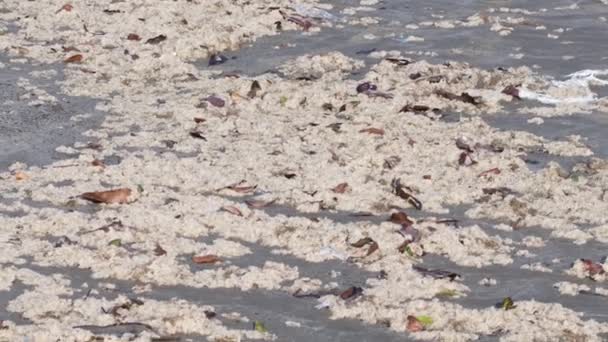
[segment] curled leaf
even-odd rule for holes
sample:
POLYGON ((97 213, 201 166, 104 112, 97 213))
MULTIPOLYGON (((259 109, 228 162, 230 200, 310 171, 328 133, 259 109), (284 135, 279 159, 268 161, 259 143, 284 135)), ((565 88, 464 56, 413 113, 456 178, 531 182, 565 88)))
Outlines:
POLYGON ((109 245, 117 247, 121 247, 122 244, 121 239, 113 239, 115 240, 111 240, 108 244, 109 245))
POLYGON ((195 256, 192 257, 192 262, 196 263, 197 264, 212 264, 216 263, 221 262, 221 260, 218 256, 209 254, 211 255, 195 256))
POLYGON ((73 55, 64 60, 64 63, 68 64, 69 63, 80 63, 83 59, 83 55, 81 54, 77 54, 73 55))
POLYGON ((364 93, 370 91, 376 91, 378 87, 370 82, 365 82, 360 84, 356 87, 357 94, 358 93, 364 93))
POLYGON ((512 299, 510 298, 512 297, 506 297, 501 301, 500 306, 500 308, 504 309, 505 311, 510 310, 516 308, 512 299))
POLYGON ((86 200, 97 203, 103 203, 108 204, 117 203, 122 204, 128 202, 128 198, 131 194, 131 190, 127 188, 120 188, 122 189, 117 189, 106 191, 91 192, 83 193, 80 197, 86 200))
POLYGON ((482 172, 477 176, 480 177, 492 174, 497 175, 501 173, 501 170, 498 168, 493 168, 486 170, 482 172))
POLYGON ((415 208, 418 210, 422 210, 422 203, 415 197, 411 194, 405 191, 403 186, 401 184, 399 179, 393 179, 393 180, 391 185, 393 189, 393 193, 399 197, 405 200, 415 208))
POLYGON ((204 136, 202 132, 197 131, 193 131, 189 133, 190 136, 194 138, 199 139, 206 141, 207 141, 206 137, 204 136))
POLYGON ((234 215, 241 216, 243 216, 242 212, 236 207, 234 206, 224 206, 220 209, 222 210, 230 213, 234 215))
POLYGON ((167 38, 167 36, 162 34, 155 37, 149 39, 144 43, 155 45, 160 43, 166 40, 167 38))
POLYGON ((249 207, 257 209, 263 208, 268 206, 274 203, 276 200, 267 201, 257 200, 248 200, 244 202, 249 206, 249 207))
POLYGON ((364 238, 363 238, 352 244, 350 245, 353 247, 360 248, 368 244, 370 244, 374 242, 374 240, 368 237, 364 238))
POLYGON ((249 193, 255 191, 255 190, 257 187, 257 185, 249 186, 245 186, 241 185, 246 182, 245 181, 241 181, 241 182, 234 184, 231 185, 225 188, 239 193, 249 193))
POLYGON ((348 189, 349 187, 348 183, 344 182, 339 184, 331 190, 333 191, 333 192, 341 194, 345 193, 348 189))
POLYGON ((412 332, 418 332, 423 331, 425 327, 424 326, 416 317, 412 315, 408 315, 407 318, 407 322, 406 327, 407 331, 412 332))
POLYGON ((455 143, 457 148, 469 153, 473 153, 474 151, 471 147, 469 143, 467 142, 465 138, 458 138, 455 143))
POLYGON ((249 92, 248 91, 247 95, 249 98, 253 98, 256 97, 258 91, 262 90, 262 89, 258 81, 256 80, 254 80, 251 85, 249 92))

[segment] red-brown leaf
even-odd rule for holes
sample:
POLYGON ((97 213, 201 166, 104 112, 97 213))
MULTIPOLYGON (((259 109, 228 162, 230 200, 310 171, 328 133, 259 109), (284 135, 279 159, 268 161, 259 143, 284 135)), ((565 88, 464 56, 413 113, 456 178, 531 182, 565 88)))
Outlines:
POLYGON ((192 261, 197 264, 212 264, 216 263, 221 262, 221 260, 218 256, 210 254, 208 255, 198 256, 194 256, 192 257, 192 261))
POLYGON ((395 212, 397 213, 392 213, 390 217, 390 221, 397 224, 408 225, 412 225, 414 221, 411 221, 406 213, 402 212, 395 212))
POLYGON ((127 40, 133 41, 137 41, 141 40, 141 37, 138 35, 134 33, 130 33, 129 35, 128 33, 127 40))
POLYGON ((67 4, 63 5, 60 9, 55 12, 58 13, 62 11, 70 12, 73 8, 74 7, 70 4, 67 4))
POLYGON ((83 55, 79 54, 74 54, 76 55, 71 56, 64 60, 64 63, 80 63, 83 59, 83 55))
POLYGON ((424 325, 414 316, 411 315, 407 316, 407 323, 406 327, 407 331, 412 332, 419 332, 424 330, 424 325))
POLYGON ((501 173, 501 172, 499 168, 493 168, 488 170, 487 170, 480 173, 478 176, 479 177, 491 174, 493 174, 497 175, 501 173))
POLYGON ((344 182, 339 184, 331 190, 333 191, 333 192, 341 194, 345 193, 348 189, 349 187, 348 183, 344 182))
POLYGON ((127 203, 130 195, 132 191, 127 188, 116 189, 107 191, 89 192, 81 194, 81 198, 97 203, 103 203, 107 204, 118 203, 120 204, 127 203))
POLYGON ((358 132, 362 133, 366 133, 380 135, 384 135, 385 131, 384 130, 380 128, 375 128, 371 127, 369 128, 363 129, 358 132))

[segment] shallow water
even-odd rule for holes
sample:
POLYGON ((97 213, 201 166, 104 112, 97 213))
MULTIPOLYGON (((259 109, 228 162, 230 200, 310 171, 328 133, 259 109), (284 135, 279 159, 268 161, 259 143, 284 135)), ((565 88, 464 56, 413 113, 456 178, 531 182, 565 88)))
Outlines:
MULTIPOLYGON (((510 36, 502 37, 488 29, 487 24, 481 27, 446 29, 437 28, 403 29, 404 24, 438 19, 432 15, 441 15, 448 19, 463 20, 474 13, 492 7, 506 6, 505 1, 464 1, 455 6, 453 1, 427 1, 422 5, 415 2, 383 1, 378 11, 368 14, 382 17, 381 24, 365 27, 327 28, 320 33, 287 32, 275 37, 266 37, 239 51, 225 53, 234 58, 221 65, 209 67, 205 60, 197 64, 201 68, 229 71, 240 70, 244 74, 253 75, 276 70, 276 66, 289 59, 304 54, 318 54, 337 50, 347 55, 373 62, 366 54, 373 50, 395 50, 410 51, 413 58, 442 62, 448 60, 466 61, 472 65, 487 68, 537 65, 539 72, 559 78, 581 69, 606 68, 606 62, 602 45, 608 25, 597 18, 608 15, 608 7, 596 1, 580 1, 576 10, 555 10, 551 8, 572 5, 570 1, 508 2, 509 7, 520 7, 535 11, 546 6, 549 10, 545 13, 528 16, 532 24, 516 27, 510 36), (546 34, 562 27, 572 29, 561 34, 559 39, 548 38, 546 34), (412 35, 424 38, 424 42, 403 42, 398 39, 412 35), (437 55, 423 57, 415 55, 417 51, 432 52, 437 55), (366 33, 378 36, 375 40, 364 39, 366 33), (274 49, 289 42, 296 47, 274 49), (523 53, 521 60, 508 55, 523 53), (534 30, 539 25, 547 26, 547 30, 534 30)), ((559 281, 576 281, 593 287, 593 281, 576 279, 562 273, 570 266, 569 261, 584 257, 598 260, 606 256, 605 245, 593 242, 578 246, 566 240, 552 238, 542 229, 528 227, 523 231, 503 232, 492 229, 494 223, 471 220, 466 217, 463 208, 455 208, 447 217, 456 218, 464 224, 478 224, 492 234, 518 241, 530 234, 542 237, 546 244, 535 258, 516 258, 513 264, 479 269, 457 266, 440 256, 428 255, 422 259, 422 266, 453 271, 463 275, 462 282, 472 289, 468 296, 453 300, 468 308, 482 308, 495 305, 502 297, 511 296, 515 301, 533 299, 544 302, 558 302, 569 308, 585 313, 585 317, 608 322, 604 308, 608 299, 594 295, 562 296, 552 285, 559 281), (555 272, 543 273, 521 269, 522 264, 540 261, 550 266, 555 272), (498 285, 489 287, 477 284, 484 276, 497 279, 498 285), (553 258, 561 258, 562 262, 552 263, 553 258)), ((237 311, 253 319, 262 320, 283 341, 403 341, 405 337, 378 326, 367 326, 351 320, 330 321, 325 312, 313 308, 318 303, 313 299, 298 299, 285 292, 256 290, 245 292, 229 289, 199 289, 176 286, 155 288, 147 296, 157 299, 183 298, 196 303, 214 305, 219 312, 237 311), (287 319, 302 323, 302 328, 290 328, 283 324, 287 319)), ((102 118, 98 113, 85 122, 74 123, 68 120, 73 114, 93 113, 94 100, 70 98, 63 107, 28 107, 21 101, 0 111, 0 146, 0 170, 17 160, 36 165, 43 165, 62 157, 53 150, 58 146, 79 140, 81 132, 99 124, 102 118)), ((565 136, 576 134, 583 136, 597 156, 608 157, 608 117, 599 113, 545 119, 542 125, 528 124, 528 116, 505 113, 484 118, 493 126, 507 130, 525 130, 552 140, 562 140, 565 136)), ((336 280, 341 286, 364 285, 365 279, 375 276, 346 262, 309 263, 293 257, 273 255, 271 248, 238 241, 253 250, 253 255, 230 261, 237 266, 259 265, 269 259, 298 267, 302 275, 329 281, 329 270, 341 271, 342 277, 336 280)), ((272 206, 264 210, 270 215, 299 216, 311 219, 328 219, 339 222, 367 221, 375 225, 385 221, 386 217, 363 216, 344 212, 301 213, 286 207, 272 206)), ((26 77, 34 67, 23 64, 22 70, 0 69, 0 101, 15 99, 20 95, 11 84, 19 77, 26 77)), ((61 273, 73 281, 72 287, 80 287, 84 282, 96 284, 86 271, 65 268, 45 269, 32 264, 26 266, 44 274, 61 273)), ((46 82, 36 81, 38 86, 59 97, 65 98, 53 84, 59 77, 46 82)), ((15 285, 10 293, 0 292, 0 304, 5 304, 24 288, 15 285)), ((116 281, 121 292, 129 293, 133 284, 116 281)), ((20 321, 10 313, 0 310, 0 318, 20 321)), ((347 4, 336 1, 335 15, 347 4)), ((421 218, 428 214, 411 211, 412 217, 421 218)), ((247 328, 244 324, 225 322, 239 328, 247 328)), ((494 340, 498 337, 484 336, 481 341, 494 340)), ((364 70, 351 77, 360 78, 364 70)), ((107 298, 112 298, 111 293, 102 293, 107 298)))

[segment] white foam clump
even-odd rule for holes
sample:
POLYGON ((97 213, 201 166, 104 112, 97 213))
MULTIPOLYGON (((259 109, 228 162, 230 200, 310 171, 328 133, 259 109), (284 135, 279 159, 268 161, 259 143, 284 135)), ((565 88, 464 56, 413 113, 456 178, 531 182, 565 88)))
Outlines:
POLYGON ((602 75, 608 75, 608 70, 594 70, 586 69, 567 75, 568 79, 564 81, 553 81, 552 84, 558 88, 565 88, 576 87, 583 88, 587 94, 583 96, 557 97, 544 93, 536 92, 522 87, 519 91, 519 96, 524 99, 535 100, 542 103, 555 105, 560 104, 583 104, 593 102, 597 100, 596 94, 589 89, 590 85, 608 85, 608 80, 604 80, 596 77, 602 75))

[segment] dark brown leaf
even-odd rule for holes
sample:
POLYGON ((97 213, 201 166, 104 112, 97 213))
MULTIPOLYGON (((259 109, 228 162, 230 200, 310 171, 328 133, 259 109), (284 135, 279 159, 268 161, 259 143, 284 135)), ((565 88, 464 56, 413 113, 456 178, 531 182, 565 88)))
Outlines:
POLYGON ((353 299, 363 294, 363 289, 359 287, 353 286, 354 287, 350 287, 344 291, 340 294, 340 298, 344 300, 353 299))
POLYGON ((368 244, 370 244, 374 242, 374 240, 368 237, 364 238, 362 238, 357 241, 357 242, 350 244, 353 247, 360 248, 368 244))
POLYGON ((397 213, 392 213, 390 217, 390 221, 397 224, 410 225, 414 224, 413 223, 409 218, 406 213, 402 212, 395 212, 397 213))
POLYGON ((405 66, 410 64, 414 62, 413 61, 403 57, 388 57, 384 59, 390 62, 399 66, 405 66))
POLYGON ((249 92, 247 94, 248 97, 251 98, 255 98, 257 94, 257 92, 261 90, 262 89, 258 81, 256 80, 254 80, 251 85, 249 92))
POLYGON ((198 117, 194 117, 196 118, 193 118, 194 122, 198 124, 204 123, 206 120, 206 119, 198 117))
POLYGON ((202 132, 197 131, 193 131, 189 133, 190 136, 194 138, 200 139, 206 141, 208 141, 207 140, 203 134, 202 132))
POLYGON ((331 190, 333 191, 333 192, 341 194, 345 193, 348 189, 349 187, 348 183, 344 182, 339 184, 331 190))
POLYGON ((83 59, 83 55, 81 54, 75 54, 77 55, 73 55, 64 60, 64 63, 80 63, 83 59))
POLYGON ((364 93, 370 91, 376 91, 378 87, 370 82, 365 82, 360 84, 356 87, 357 94, 358 93, 364 93))
POLYGON ((455 100, 470 104, 477 105, 481 104, 481 98, 479 97, 474 97, 465 92, 462 92, 461 95, 457 95, 444 90, 438 90, 434 93, 440 96, 449 100, 455 100))
POLYGON ((128 33, 127 40, 134 41, 140 41, 141 39, 142 38, 138 35, 134 33, 130 33, 129 35, 128 33))
POLYGON ((477 163, 475 160, 473 160, 470 154, 466 152, 462 152, 459 156, 458 163, 459 165, 464 166, 469 166, 473 165, 477 163))
POLYGON ((155 45, 160 43, 166 40, 167 38, 167 36, 162 34, 155 37, 149 39, 144 43, 155 45))
POLYGON ((418 210, 422 210, 422 203, 415 197, 411 194, 405 191, 403 186, 400 184, 400 180, 398 179, 393 179, 392 183, 393 193, 399 197, 405 200, 415 208, 418 210))
POLYGON ((163 249, 161 245, 157 243, 155 248, 154 250, 154 254, 157 256, 162 256, 167 254, 166 250, 163 249))
POLYGON ((97 203, 104 203, 108 204, 113 203, 118 203, 122 204, 128 202, 128 198, 131 194, 131 190, 127 188, 123 188, 106 191, 92 192, 82 193, 81 198, 97 203))
POLYGON ((218 256, 210 254, 209 255, 197 256, 193 256, 191 261, 197 264, 212 264, 216 263, 221 262, 221 260, 218 256))

